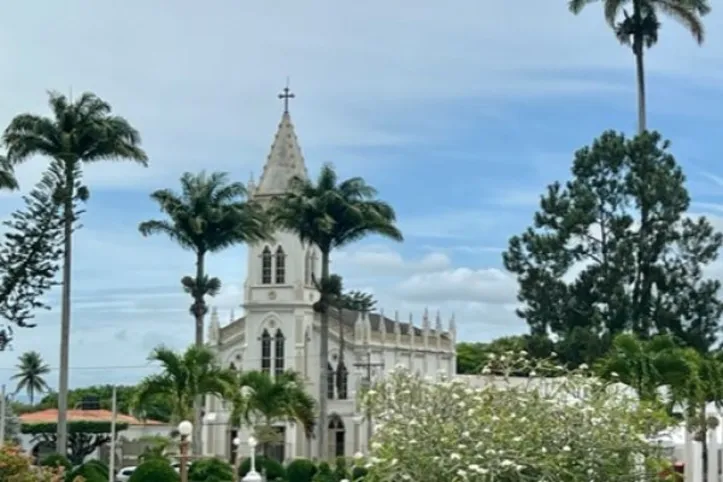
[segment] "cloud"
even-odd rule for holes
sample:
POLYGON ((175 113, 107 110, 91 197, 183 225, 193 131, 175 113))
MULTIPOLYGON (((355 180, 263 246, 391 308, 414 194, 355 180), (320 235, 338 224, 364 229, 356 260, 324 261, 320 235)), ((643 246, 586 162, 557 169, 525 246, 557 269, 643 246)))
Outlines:
POLYGON ((411 272, 425 272, 442 270, 450 266, 451 260, 447 255, 441 252, 434 252, 425 254, 421 258, 412 260, 404 258, 401 253, 388 247, 371 245, 348 251, 341 251, 332 257, 334 265, 340 266, 340 272, 344 272, 344 268, 351 268, 359 274, 394 275, 401 275, 411 272))
POLYGON ((399 284, 397 288, 399 294, 405 299, 418 301, 425 300, 438 302, 444 300, 479 303, 504 304, 516 304, 516 282, 512 277, 498 269, 488 268, 476 270, 464 267, 432 273, 416 274, 408 278, 399 284))

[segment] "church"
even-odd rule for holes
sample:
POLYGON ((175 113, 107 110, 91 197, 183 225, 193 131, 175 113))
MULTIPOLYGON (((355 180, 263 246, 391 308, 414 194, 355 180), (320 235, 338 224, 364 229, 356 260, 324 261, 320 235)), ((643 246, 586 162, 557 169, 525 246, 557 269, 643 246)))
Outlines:
MULTIPOLYGON (((320 257, 315 247, 306 245, 290 232, 276 232, 273 241, 248 247, 248 267, 243 292, 244 315, 221 326, 218 314, 213 309, 208 330, 208 344, 215 350, 221 365, 239 370, 261 370, 272 375, 292 369, 302 375, 309 393, 317 399, 319 391, 319 375, 320 316, 312 308, 319 295, 312 283, 312 276, 320 277, 320 257)), ((330 327, 327 388, 328 398, 327 455, 331 458, 365 452, 374 425, 365 418, 357 396, 365 382, 376 379, 400 364, 423 376, 435 376, 441 371, 451 376, 456 373, 455 341, 456 333, 454 317, 444 324, 438 312, 434 317, 425 310, 420 323, 414 325, 412 314, 404 323, 396 313, 389 318, 382 313, 334 312, 330 315, 330 327)), ((258 183, 249 180, 248 191, 251 198, 263 204, 273 197, 283 194, 293 176, 307 177, 308 174, 288 108, 288 101, 292 96, 287 89, 278 96, 284 100, 284 111, 258 183)), ((244 428, 239 432, 228 424, 230 406, 213 397, 207 397, 205 411, 207 415, 203 431, 203 454, 233 459, 238 449, 243 457, 248 454, 249 428, 244 428)), ((317 441, 306 438, 303 428, 291 422, 278 422, 279 443, 274 448, 272 456, 280 461, 301 457, 317 458, 317 441)))

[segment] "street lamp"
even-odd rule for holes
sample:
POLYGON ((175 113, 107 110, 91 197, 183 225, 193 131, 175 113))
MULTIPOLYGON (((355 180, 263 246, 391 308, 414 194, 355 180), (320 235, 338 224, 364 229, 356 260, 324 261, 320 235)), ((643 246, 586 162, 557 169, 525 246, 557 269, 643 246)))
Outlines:
POLYGON ((239 437, 235 437, 232 442, 235 447, 234 464, 234 474, 236 474, 234 478, 238 477, 240 469, 240 464, 241 460, 240 451, 241 440, 239 437))
POLYGON ((262 482, 262 478, 260 474, 256 472, 255 463, 255 450, 257 445, 257 441, 255 437, 249 436, 248 443, 250 451, 250 470, 242 480, 245 482, 262 482))
POLYGON ((187 464, 188 460, 188 450, 189 438, 193 431, 193 425, 190 421, 184 420, 179 424, 178 429, 181 438, 180 445, 180 482, 188 482, 187 464))

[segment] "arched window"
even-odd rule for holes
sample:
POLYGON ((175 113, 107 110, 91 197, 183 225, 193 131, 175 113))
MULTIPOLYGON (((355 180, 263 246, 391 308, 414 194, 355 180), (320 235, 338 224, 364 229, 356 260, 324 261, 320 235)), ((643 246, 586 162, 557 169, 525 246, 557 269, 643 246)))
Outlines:
POLYGON ((267 330, 264 330, 261 339, 261 346, 262 350, 261 359, 261 366, 262 372, 266 373, 270 373, 271 363, 271 337, 267 330))
POLYGON ((309 283, 310 285, 313 281, 314 276, 316 268, 316 254, 314 250, 310 250, 309 261, 309 283))
POLYGON ((232 362, 231 362, 229 366, 229 370, 236 371, 237 369, 236 365, 232 362))
POLYGON ((343 361, 340 361, 337 367, 336 376, 336 384, 338 399, 344 400, 348 398, 348 371, 343 361))
POLYGON ((329 454, 334 457, 343 457, 345 454, 345 429, 342 419, 337 415, 332 415, 331 419, 328 426, 329 454))
POLYGON ((285 254, 281 246, 279 246, 276 251, 275 258, 276 263, 275 278, 275 284, 285 284, 285 254))
POLYGON ((262 284, 271 284, 272 280, 272 256, 270 248, 267 245, 262 252, 262 284))
POLYGON ((283 334, 280 329, 277 329, 275 336, 274 372, 276 376, 284 372, 284 361, 285 353, 284 349, 285 339, 283 334))
POLYGON ((335 391, 335 373, 332 365, 328 362, 327 373, 327 399, 334 399, 335 391))

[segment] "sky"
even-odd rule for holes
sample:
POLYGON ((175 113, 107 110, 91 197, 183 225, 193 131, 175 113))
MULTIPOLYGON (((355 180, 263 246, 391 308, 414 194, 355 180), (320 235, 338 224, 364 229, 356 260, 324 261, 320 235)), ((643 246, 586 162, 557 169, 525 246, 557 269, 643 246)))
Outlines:
MULTIPOLYGON (((326 162, 332 162, 342 177, 363 176, 396 210, 405 241, 397 244, 371 237, 336 254, 333 269, 343 275, 348 287, 371 291, 388 314, 395 310, 420 322, 425 307, 447 319, 455 313, 459 340, 482 341, 527 330, 516 314, 516 282, 502 269, 501 256, 509 238, 528 226, 545 185, 568 177, 573 152, 610 128, 632 134, 636 125, 634 63, 630 50, 620 46, 604 22, 600 5, 592 4, 577 18, 567 11, 566 0, 501 2, 412 0, 349 2, 321 0, 263 2, 251 1, 129 0, 122 2, 36 0, 6 4, 0 22, 0 127, 22 112, 47 115, 47 89, 73 94, 92 90, 140 130, 150 161, 148 169, 124 162, 88 165, 85 178, 92 191, 74 249, 70 386, 98 383, 132 383, 151 371, 145 358, 160 342, 180 350, 193 340, 193 324, 178 280, 193 271, 194 256, 162 238, 141 238, 138 223, 161 215, 148 196, 158 188, 175 188, 183 171, 224 171, 240 182, 260 173, 283 109, 277 95, 288 79, 295 95, 290 110, 311 176, 326 162)), ((672 150, 687 173, 695 213, 707 215, 723 229, 723 183, 721 122, 723 118, 723 11, 715 10, 706 18, 707 38, 702 48, 678 25, 665 18, 659 44, 647 53, 648 125, 673 141, 672 150)), ((55 307, 37 318, 38 328, 19 331, 12 350, 0 353, 0 383, 8 382, 20 353, 37 349, 53 369, 58 366, 59 326, 58 292, 48 298, 55 307)), ((211 301, 226 324, 233 308, 240 315, 246 266, 245 248, 240 246, 208 258, 208 271, 224 281, 223 293, 211 301)), ((47 164, 47 159, 32 159, 17 171, 24 190, 30 189, 47 164)), ((19 206, 18 193, 0 197, 0 218, 19 206)), ((56 369, 47 381, 57 387, 56 369)))

